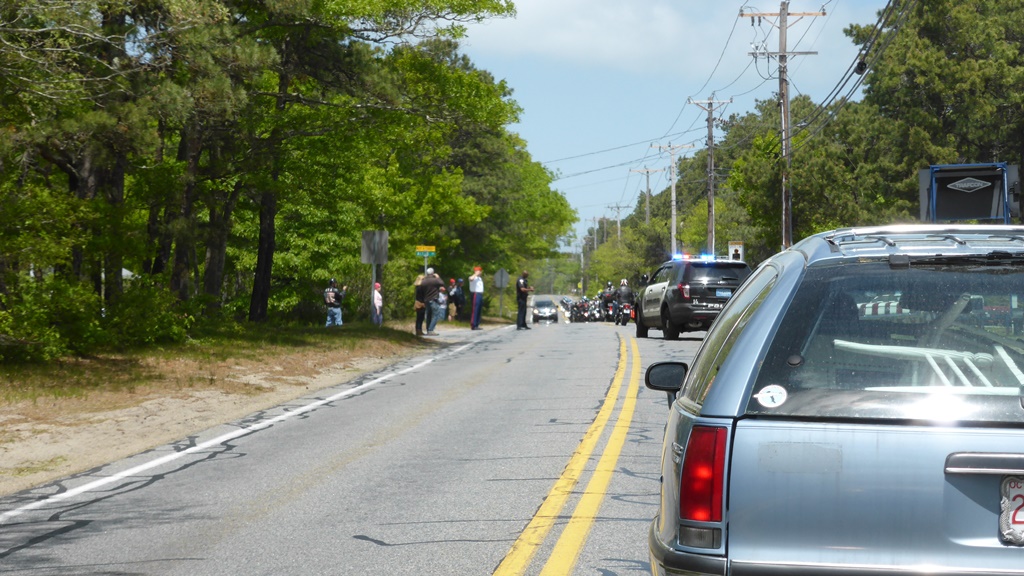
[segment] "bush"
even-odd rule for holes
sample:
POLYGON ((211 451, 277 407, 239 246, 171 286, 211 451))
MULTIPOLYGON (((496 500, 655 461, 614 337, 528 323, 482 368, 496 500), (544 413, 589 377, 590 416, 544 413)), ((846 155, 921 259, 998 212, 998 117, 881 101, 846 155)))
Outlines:
POLYGON ((41 281, 27 281, 19 283, 16 290, 6 295, 0 295, 0 362, 35 362, 51 360, 69 354, 86 354, 105 342, 99 321, 99 297, 87 286, 52 277, 41 281))
POLYGON ((194 324, 196 316, 170 292, 144 281, 136 280, 127 285, 123 294, 108 310, 103 323, 107 331, 108 344, 118 349, 165 343, 180 343, 186 339, 188 329, 194 324))

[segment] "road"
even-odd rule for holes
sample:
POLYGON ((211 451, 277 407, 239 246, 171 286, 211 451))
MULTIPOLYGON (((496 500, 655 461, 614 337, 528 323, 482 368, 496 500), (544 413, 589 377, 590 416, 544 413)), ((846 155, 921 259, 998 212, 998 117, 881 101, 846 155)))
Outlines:
POLYGON ((667 407, 665 395, 643 388, 643 372, 651 362, 667 359, 691 360, 704 333, 684 334, 681 341, 665 342, 656 331, 651 338, 636 340, 632 324, 537 324, 529 331, 502 328, 479 332, 460 330, 443 333, 448 345, 431 356, 415 358, 285 405, 57 483, 0 499, 0 573, 20 575, 257 575, 261 574, 416 575, 648 575, 646 532, 658 501, 660 450, 667 407))

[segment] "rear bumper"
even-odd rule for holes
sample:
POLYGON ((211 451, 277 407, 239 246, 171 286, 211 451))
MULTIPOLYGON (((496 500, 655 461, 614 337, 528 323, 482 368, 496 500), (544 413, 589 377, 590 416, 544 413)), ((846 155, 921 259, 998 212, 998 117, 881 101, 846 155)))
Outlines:
POLYGON ((720 313, 720 309, 697 308, 689 304, 684 304, 669 308, 672 317, 672 321, 681 328, 686 329, 694 329, 688 324, 695 323, 699 323, 705 328, 710 326, 720 313))
POLYGON ((896 575, 916 576, 926 573, 930 576, 1024 576, 1024 566, 1005 569, 997 568, 928 566, 926 570, 919 566, 789 563, 776 563, 772 564, 753 562, 729 561, 725 558, 681 551, 660 540, 655 519, 649 530, 650 569, 653 576, 751 576, 865 576, 896 575))
POLYGON ((817 576, 821 575, 834 576, 861 576, 898 575, 915 576, 926 573, 930 576, 1007 576, 1024 574, 1024 569, 1008 571, 988 570, 981 568, 953 568, 937 566, 922 567, 883 565, 845 565, 823 564, 775 564, 771 565, 742 562, 731 562, 729 576, 817 576))
POLYGON ((657 520, 651 523, 649 534, 649 543, 651 563, 651 571, 654 576, 724 576, 726 572, 726 562, 725 558, 683 552, 671 547, 659 539, 656 528, 657 520))

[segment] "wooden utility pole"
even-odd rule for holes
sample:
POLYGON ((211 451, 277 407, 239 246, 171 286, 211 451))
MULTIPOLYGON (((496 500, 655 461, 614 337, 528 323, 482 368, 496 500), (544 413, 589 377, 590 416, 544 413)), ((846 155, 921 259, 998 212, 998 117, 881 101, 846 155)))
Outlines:
POLYGON ((629 208, 629 206, 621 206, 616 204, 610 208, 615 211, 615 238, 621 241, 623 238, 623 219, 622 217, 624 209, 629 208))
POLYGON ((708 192, 707 249, 711 255, 715 255, 715 184, 714 161, 714 120, 713 115, 716 104, 728 104, 733 102, 731 98, 727 101, 718 101, 714 100, 696 101, 689 99, 690 103, 696 105, 707 112, 708 116, 707 122, 708 132, 707 146, 708 158, 707 178, 708 184, 708 192))
POLYGON ((661 150, 669 150, 671 161, 670 165, 671 185, 671 255, 678 254, 676 237, 677 235, 677 218, 676 195, 676 175, 677 171, 676 164, 676 151, 685 148, 693 148, 693 145, 677 145, 673 146, 671 142, 666 146, 652 144, 651 147, 661 150))
POLYGON ((665 169, 647 169, 646 167, 643 169, 631 169, 630 172, 641 173, 645 174, 646 178, 645 210, 645 224, 650 224, 650 205, 651 193, 649 180, 650 174, 663 171, 665 169))
MULTIPOLYGON (((791 139, 788 70, 788 57, 799 55, 814 55, 818 52, 791 52, 787 50, 787 29, 804 17, 826 16, 825 11, 790 13, 789 8, 789 0, 782 0, 779 13, 744 13, 741 8, 739 17, 750 17, 753 25, 754 18, 779 18, 777 26, 779 33, 779 51, 775 53, 767 52, 767 56, 777 56, 779 65, 779 89, 781 120, 781 141, 784 164, 782 174, 782 249, 792 246, 792 205, 789 184, 789 176, 791 164, 791 139), (796 17, 795 21, 789 22, 789 17, 796 17)), ((756 57, 761 54, 755 52, 750 54, 756 57)))

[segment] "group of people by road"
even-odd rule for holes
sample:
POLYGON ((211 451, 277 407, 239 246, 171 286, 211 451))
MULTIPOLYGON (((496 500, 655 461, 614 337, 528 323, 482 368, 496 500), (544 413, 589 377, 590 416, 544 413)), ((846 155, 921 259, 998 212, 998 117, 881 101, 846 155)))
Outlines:
MULTIPOLYGON (((335 278, 330 278, 328 287, 323 291, 323 300, 327 310, 326 327, 337 326, 343 326, 342 304, 348 290, 348 286, 344 285, 339 289, 335 278)), ((371 321, 378 327, 382 326, 383 320, 383 300, 380 283, 374 282, 371 307, 371 321)))
POLYGON ((418 276, 414 282, 416 319, 415 332, 417 336, 433 336, 437 334, 435 330, 439 320, 463 320, 468 312, 471 329, 480 331, 484 286, 482 275, 482 267, 476 266, 469 277, 469 300, 467 301, 464 278, 450 279, 447 287, 433 268, 427 268, 424 274, 418 276))
MULTIPOLYGON (((415 334, 419 336, 436 336, 437 323, 442 320, 467 319, 463 314, 468 314, 471 330, 482 330, 481 321, 483 308, 484 284, 482 267, 476 265, 468 279, 469 296, 467 301, 463 278, 451 278, 447 286, 438 273, 431 266, 415 278, 414 284, 415 334)), ((342 304, 348 289, 347 284, 339 288, 336 279, 332 278, 322 296, 327 309, 326 327, 342 325, 342 304)), ((528 282, 528 272, 524 270, 516 283, 517 315, 517 330, 530 329, 526 321, 528 295, 535 290, 528 282)), ((375 325, 381 326, 383 322, 383 300, 380 283, 374 283, 371 310, 371 319, 375 325)))

